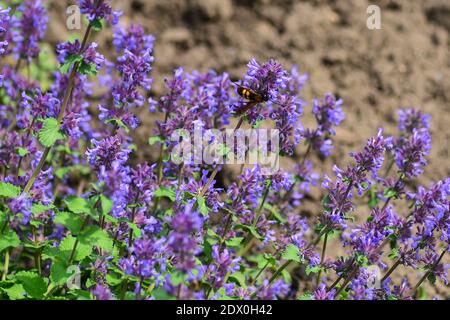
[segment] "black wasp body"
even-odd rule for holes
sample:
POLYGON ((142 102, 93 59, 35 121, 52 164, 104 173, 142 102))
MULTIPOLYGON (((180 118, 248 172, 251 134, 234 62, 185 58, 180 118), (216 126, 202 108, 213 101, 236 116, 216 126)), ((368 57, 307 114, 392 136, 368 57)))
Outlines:
POLYGON ((243 98, 249 101, 260 103, 269 101, 269 95, 266 93, 259 93, 254 90, 244 86, 240 85, 238 85, 237 89, 237 93, 243 98))
POLYGON ((237 110, 236 113, 242 115, 244 114, 254 106, 259 103, 267 102, 270 99, 268 94, 266 93, 261 93, 254 90, 250 88, 235 83, 237 87, 237 93, 243 98, 247 100, 247 103, 237 110))

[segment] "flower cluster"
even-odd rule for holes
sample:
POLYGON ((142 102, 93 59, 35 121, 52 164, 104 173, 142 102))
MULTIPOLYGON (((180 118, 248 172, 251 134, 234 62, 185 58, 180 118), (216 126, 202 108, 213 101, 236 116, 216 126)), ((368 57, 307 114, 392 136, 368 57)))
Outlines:
POLYGON ((80 0, 79 5, 88 22, 83 39, 58 44, 52 53, 58 64, 53 72, 39 69, 40 75, 25 70, 38 59, 48 20, 44 2, 25 0, 0 10, 0 208, 0 299, 273 299, 413 299, 418 297, 422 284, 427 281, 448 284, 447 254, 450 249, 450 177, 424 187, 416 180, 426 169, 431 146, 430 117, 415 108, 399 109, 398 135, 388 136, 386 130, 380 129, 356 152, 332 167, 334 179, 313 165, 331 154, 336 127, 344 121, 343 100, 329 93, 308 105, 301 94, 309 77, 296 67, 288 69, 274 59, 262 62, 251 59, 241 80, 234 84, 228 73, 211 70, 200 72, 178 67, 165 82, 164 92, 153 93, 154 46, 156 38, 139 25, 121 26, 118 21, 119 15, 106 0, 80 0), (245 163, 233 168, 216 160, 207 163, 205 153, 198 152, 180 162, 172 156, 175 150, 186 144, 244 158, 255 153, 248 145, 241 148, 240 141, 249 126, 253 129, 279 129, 279 151, 271 141, 266 150, 274 153, 279 167, 270 172, 263 164, 245 163), (111 52, 103 57, 104 49, 91 40, 92 34, 102 32, 104 20, 112 24, 111 52), (156 122, 149 137, 147 147, 135 134, 143 114, 156 122), (303 111, 313 113, 316 127, 303 128, 303 111), (237 135, 231 146, 215 145, 221 138, 227 138, 230 131, 237 135), (80 288, 69 286, 74 268, 80 271, 80 288), (399 279, 400 266, 415 273, 399 279), (243 95, 241 86, 247 88, 257 98, 243 95), (52 81, 44 83, 41 76, 52 81))

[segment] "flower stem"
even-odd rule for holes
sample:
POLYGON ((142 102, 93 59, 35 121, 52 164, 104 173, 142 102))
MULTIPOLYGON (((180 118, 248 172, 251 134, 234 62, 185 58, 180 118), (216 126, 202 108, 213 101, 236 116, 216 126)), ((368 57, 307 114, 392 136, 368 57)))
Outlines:
MULTIPOLYGON (((329 233, 327 231, 324 236, 324 241, 322 249, 321 258, 319 266, 322 267, 325 258, 325 254, 327 246, 327 242, 329 233)), ((316 287, 320 286, 319 285, 322 271, 322 269, 321 267, 317 275, 316 283, 316 287)))
POLYGON ((423 276, 419 281, 413 288, 411 291, 411 295, 414 295, 418 289, 427 277, 431 274, 442 259, 444 256, 446 252, 446 249, 444 249, 439 257, 436 261, 431 267, 423 276))
MULTIPOLYGON (((57 119, 60 124, 64 117, 67 106, 71 96, 76 74, 77 74, 77 70, 80 62, 76 62, 73 66, 70 74, 66 91, 63 100, 59 114, 57 119)), ((28 193, 31 189, 43 166, 50 151, 52 147, 46 147, 40 160, 27 183, 22 193, 28 193)), ((79 53, 83 52, 85 48, 92 28, 91 24, 89 24, 84 35, 81 47, 79 53)))
POLYGON ((2 281, 5 281, 8 273, 9 268, 9 264, 10 258, 9 247, 5 252, 4 266, 4 270, 2 276, 2 281))

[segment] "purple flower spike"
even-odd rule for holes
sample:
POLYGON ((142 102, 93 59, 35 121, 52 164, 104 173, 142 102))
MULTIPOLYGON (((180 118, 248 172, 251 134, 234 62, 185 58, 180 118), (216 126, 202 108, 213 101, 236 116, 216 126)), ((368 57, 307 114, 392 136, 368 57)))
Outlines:
POLYGON ((89 21, 91 22, 96 20, 105 19, 112 24, 117 24, 120 16, 122 12, 113 11, 108 1, 104 0, 80 0, 79 4, 81 13, 86 14, 89 21))
POLYGON ((14 52, 17 59, 24 58, 30 61, 38 56, 40 51, 38 44, 44 37, 47 28, 48 18, 46 10, 41 1, 42 0, 25 0, 16 10, 21 13, 21 17, 15 16, 11 19, 13 35, 13 40, 15 44, 14 52))

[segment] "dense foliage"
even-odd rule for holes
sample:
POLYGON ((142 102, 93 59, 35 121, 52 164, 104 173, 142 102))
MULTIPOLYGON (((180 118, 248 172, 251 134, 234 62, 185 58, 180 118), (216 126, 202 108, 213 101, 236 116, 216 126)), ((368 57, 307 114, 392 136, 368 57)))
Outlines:
POLYGON ((398 113, 398 132, 391 136, 380 128, 358 152, 351 153, 347 168, 333 167, 334 176, 320 175, 314 168, 310 157, 315 153, 323 158, 332 154, 335 129, 344 119, 345 102, 331 94, 313 101, 311 110, 317 125, 313 128, 303 128, 300 122, 303 110, 308 106, 300 94, 307 78, 294 67, 288 71, 274 59, 261 63, 251 59, 241 84, 267 97, 267 102, 255 104, 243 114, 236 111, 243 102, 228 74, 187 72, 180 66, 165 83, 166 91, 160 98, 151 95, 154 36, 146 34, 141 26, 120 27, 119 16, 107 1, 80 0, 79 6, 87 24, 84 37, 56 45, 55 52, 59 69, 55 70, 43 43, 48 19, 45 5, 38 0, 26 0, 0 8, 0 271, 0 299, 410 299, 422 296, 421 286, 424 281, 449 283, 444 258, 450 247, 450 177, 424 187, 412 183, 425 169, 431 146, 430 117, 413 108, 400 109, 398 113), (259 165, 243 168, 229 185, 218 184, 217 176, 224 169, 222 164, 174 163, 169 156, 176 145, 171 136, 179 128, 191 134, 196 126, 204 130, 233 128, 234 119, 241 125, 257 128, 270 124, 280 131, 280 157, 292 157, 298 163, 292 168, 281 168, 272 175, 265 175, 259 165), (148 142, 159 150, 155 163, 137 163, 135 155, 138 151, 131 134, 139 125, 138 108, 162 117, 148 142), (90 36, 111 25, 116 58, 106 59, 90 36), (304 202, 313 189, 321 190, 324 196, 312 218, 304 213, 304 202), (414 275, 408 278, 394 277, 401 265, 414 275), (325 250, 333 243, 339 250, 332 253, 325 250))

